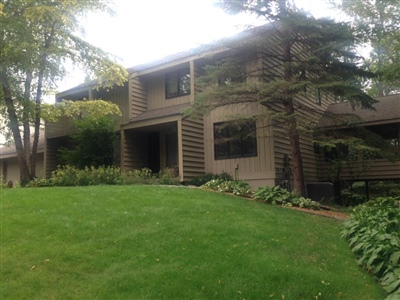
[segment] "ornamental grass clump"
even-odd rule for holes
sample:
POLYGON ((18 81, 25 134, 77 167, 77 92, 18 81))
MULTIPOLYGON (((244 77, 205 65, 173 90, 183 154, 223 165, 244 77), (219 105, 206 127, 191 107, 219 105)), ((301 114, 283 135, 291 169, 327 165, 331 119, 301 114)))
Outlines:
POLYGON ((390 295, 388 299, 400 299, 400 202, 400 198, 386 197, 379 197, 355 208, 351 214, 351 218, 342 226, 342 235, 349 243, 351 249, 359 258, 357 263, 376 276, 384 288, 390 295))

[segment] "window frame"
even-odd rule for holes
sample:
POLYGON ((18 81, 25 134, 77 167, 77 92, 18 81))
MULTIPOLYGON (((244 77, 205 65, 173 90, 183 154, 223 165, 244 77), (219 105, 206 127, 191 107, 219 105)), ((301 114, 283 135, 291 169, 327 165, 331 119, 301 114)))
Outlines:
POLYGON ((255 157, 258 155, 257 142, 257 129, 256 122, 254 119, 253 121, 249 121, 244 124, 239 131, 234 125, 226 124, 232 122, 217 122, 213 123, 214 152, 214 160, 233 159, 238 158, 251 157, 255 157), (240 138, 237 140, 232 140, 234 134, 239 134, 240 138), (217 128, 226 123, 219 132, 217 128), (219 142, 218 139, 226 139, 226 141, 219 142), (243 128, 248 128, 248 130, 243 130, 243 128), (247 139, 252 139, 249 143, 247 139), (253 151, 249 151, 249 149, 253 149, 253 151))
POLYGON ((186 96, 191 94, 191 83, 190 68, 183 68, 185 69, 180 69, 175 71, 169 72, 165 74, 165 99, 168 99, 167 100, 179 97, 186 96), (176 92, 173 93, 169 92, 171 84, 175 86, 176 92), (187 89, 183 89, 182 87, 185 83, 185 79, 188 80, 188 87, 187 89))

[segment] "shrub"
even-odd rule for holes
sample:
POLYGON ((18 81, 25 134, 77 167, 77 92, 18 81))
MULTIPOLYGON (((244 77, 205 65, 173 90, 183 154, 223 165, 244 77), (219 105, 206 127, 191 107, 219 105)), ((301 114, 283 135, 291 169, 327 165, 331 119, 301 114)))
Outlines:
POLYGON ((165 169, 159 172, 159 174, 158 179, 160 184, 165 185, 179 185, 180 182, 179 177, 177 174, 176 170, 168 168, 165 169))
POLYGON ((342 236, 347 239, 352 250, 359 258, 357 262, 362 266, 375 275, 380 281, 384 288, 389 294, 389 299, 400 299, 400 217, 399 198, 387 197, 381 197, 370 201, 353 209, 350 220, 344 223, 342 230, 342 236))
MULTIPOLYGON (((53 172, 51 178, 47 181, 49 181, 49 186, 83 186, 105 184, 109 185, 120 184, 122 183, 122 177, 120 169, 116 167, 104 167, 104 166, 96 168, 91 166, 91 168, 87 167, 83 169, 78 169, 72 166, 67 165, 58 168, 57 170, 53 172)), ((33 182, 32 185, 33 185, 37 182, 33 182)))
POLYGON ((289 191, 278 186, 264 186, 266 187, 261 187, 257 189, 253 196, 253 199, 268 203, 274 204, 278 204, 283 205, 287 203, 291 195, 289 191))
POLYGON ((285 189, 278 186, 267 186, 265 187, 261 187, 257 189, 253 196, 253 199, 264 202, 276 205, 291 206, 314 209, 320 209, 319 203, 307 198, 305 198, 294 193, 291 193, 285 189))
POLYGON ((232 181, 233 179, 231 175, 225 172, 218 174, 207 173, 203 175, 198 176, 194 178, 187 182, 188 186, 189 185, 201 186, 212 180, 217 180, 228 181, 232 181))
POLYGON ((46 187, 51 186, 51 181, 43 178, 35 178, 29 182, 26 186, 27 187, 46 187))
POLYGON ((201 186, 203 188, 215 190, 221 192, 233 193, 235 195, 242 196, 247 195, 251 193, 251 190, 249 184, 243 181, 235 180, 229 180, 227 181, 223 179, 219 178, 218 179, 214 179, 208 182, 201 186))
POLYGON ((157 180, 157 175, 152 173, 152 171, 148 168, 144 168, 140 169, 137 169, 128 171, 123 174, 123 183, 126 184, 155 184, 157 180))
POLYGON ((73 148, 71 149, 64 148, 60 149, 60 155, 64 163, 78 167, 80 170, 88 166, 92 166, 98 168, 102 166, 111 166, 113 162, 114 152, 115 146, 117 142, 115 119, 108 116, 94 117, 87 116, 82 119, 76 119, 74 123, 78 131, 71 136, 73 144, 73 148))

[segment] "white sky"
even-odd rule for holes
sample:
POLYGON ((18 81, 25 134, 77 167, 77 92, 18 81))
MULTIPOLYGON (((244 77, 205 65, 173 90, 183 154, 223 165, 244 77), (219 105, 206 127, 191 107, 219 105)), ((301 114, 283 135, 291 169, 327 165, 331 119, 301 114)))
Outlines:
MULTIPOLYGON (((127 68, 171 54, 186 50, 241 31, 254 20, 254 17, 236 16, 226 14, 221 10, 214 6, 214 0, 114 0, 116 16, 112 17, 106 14, 93 14, 87 17, 83 23, 86 33, 84 37, 87 41, 120 58, 120 63, 127 68)), ((328 0, 296 0, 297 5, 311 11, 316 17, 327 16, 330 12, 327 8, 328 0)), ((78 70, 71 70, 70 74, 59 85, 59 91, 73 87, 83 82, 85 76, 78 70)))

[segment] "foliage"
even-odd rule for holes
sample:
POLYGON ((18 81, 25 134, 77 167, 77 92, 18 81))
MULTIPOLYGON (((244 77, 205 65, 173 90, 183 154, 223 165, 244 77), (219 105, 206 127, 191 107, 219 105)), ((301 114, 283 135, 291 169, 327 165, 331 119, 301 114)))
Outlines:
POLYGON ((400 195, 400 181, 396 181, 387 180, 383 181, 372 181, 368 182, 369 192, 371 199, 379 197, 379 196, 384 197, 396 197, 400 195))
POLYGON ((125 181, 130 180, 126 178, 136 179, 139 179, 144 180, 151 179, 155 178, 155 174, 152 173, 151 169, 147 168, 143 168, 141 169, 137 169, 128 171, 125 173, 125 177, 126 177, 125 181))
POLYGON ((176 171, 176 170, 169 168, 165 168, 165 169, 160 171, 158 175, 158 180, 159 184, 164 185, 179 185, 180 183, 180 179, 176 171))
POLYGON ((115 116, 119 116, 122 114, 120 110, 118 105, 111 102, 99 99, 91 100, 84 99, 80 101, 64 100, 61 102, 52 105, 48 104, 42 104, 41 117, 49 122, 56 122, 63 116, 76 119, 90 118, 94 119, 101 118, 106 116, 110 117, 115 116))
POLYGON ((293 206, 312 209, 320 209, 319 203, 307 198, 301 196, 297 194, 292 192, 292 193, 284 189, 279 186, 267 186, 258 188, 252 197, 256 200, 276 205, 289 206, 293 206))
POLYGON ((0 25, 0 114, 6 116, 5 121, 6 137, 14 142, 17 152, 20 169, 21 184, 23 185, 36 176, 36 156, 41 124, 43 97, 53 91, 58 83, 66 74, 65 65, 69 63, 81 66, 91 79, 97 78, 97 85, 110 87, 114 84, 121 85, 126 81, 127 71, 117 63, 115 58, 109 54, 81 39, 75 34, 84 30, 79 23, 80 19, 91 12, 110 12, 109 1, 103 0, 91 0, 87 1, 75 0, 46 1, 28 0, 10 0, 1 2, 0 25))
POLYGON ((80 186, 103 185, 118 185, 141 184, 179 185, 179 177, 178 177, 168 169, 160 171, 158 174, 154 174, 150 169, 146 168, 129 171, 124 173, 117 167, 108 166, 88 167, 81 169, 69 165, 64 166, 60 166, 57 170, 53 172, 50 179, 44 179, 36 178, 30 181, 27 185, 29 187, 43 187, 66 186, 80 186))
POLYGON ((250 187, 248 183, 240 180, 226 180, 222 178, 218 178, 210 181, 201 186, 201 187, 207 189, 211 189, 220 192, 231 193, 234 195, 243 196, 247 195, 251 193, 251 191, 250 187))
POLYGON ((380 197, 355 208, 351 215, 351 219, 344 224, 342 230, 342 236, 347 239, 353 252, 359 257, 358 263, 378 278, 386 291, 390 294, 389 299, 398 299, 400 296, 400 198, 384 197, 380 197))
POLYGON ((109 167, 102 166, 98 167, 86 167, 83 169, 78 169, 68 165, 59 168, 53 172, 49 182, 51 186, 83 186, 105 184, 111 185, 118 184, 122 184, 122 178, 121 173, 119 168, 107 166, 109 167))
POLYGON ((371 48, 369 55, 365 62, 367 68, 379 75, 371 81, 366 82, 369 94, 376 96, 381 96, 400 91, 400 82, 399 78, 400 62, 400 30, 400 2, 395 0, 356 0, 348 1, 342 0, 335 3, 339 3, 338 7, 343 10, 346 14, 352 18, 353 23, 364 43, 371 48))
MULTIPOLYGON (((377 159, 386 159, 393 162, 399 158, 397 151, 397 146, 393 145, 390 141, 386 140, 378 134, 371 131, 364 127, 352 126, 346 125, 346 129, 329 130, 319 129, 314 132, 314 141, 317 152, 324 156, 325 161, 331 162, 329 171, 330 175, 333 180, 340 180, 342 168, 351 168, 354 178, 358 178, 362 173, 369 169, 372 160, 377 159)), ((339 116, 342 120, 344 125, 346 118, 343 116, 339 116)))
POLYGON ((106 115, 101 117, 87 117, 80 119, 74 121, 77 131, 71 137, 73 149, 63 148, 59 149, 61 158, 65 164, 73 165, 81 169, 88 167, 113 166, 114 151, 118 138, 116 131, 115 121, 106 115))
POLYGON ((383 181, 368 181, 367 183, 364 181, 351 181, 353 182, 343 181, 341 183, 341 193, 340 191, 341 201, 342 205, 352 207, 362 204, 366 202, 370 199, 374 199, 380 197, 397 197, 400 193, 400 181, 385 180, 383 181))
POLYGON ((225 172, 219 174, 207 173, 206 174, 195 177, 187 182, 188 186, 189 185, 201 186, 212 180, 219 179, 221 179, 225 181, 229 181, 233 180, 232 176, 229 174, 225 172))

